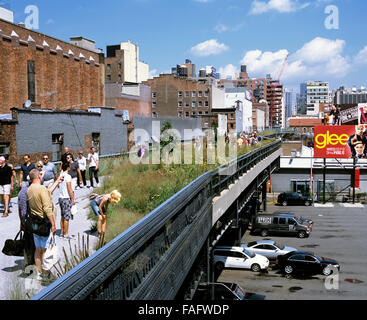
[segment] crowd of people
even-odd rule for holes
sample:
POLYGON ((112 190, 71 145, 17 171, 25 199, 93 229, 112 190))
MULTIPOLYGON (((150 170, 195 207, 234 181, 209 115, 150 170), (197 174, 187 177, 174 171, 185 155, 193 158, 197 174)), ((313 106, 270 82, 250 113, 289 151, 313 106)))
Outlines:
POLYGON ((251 146, 256 145, 259 141, 259 137, 257 133, 255 132, 250 133, 240 132, 238 135, 237 144, 240 146, 244 145, 247 146, 251 146))
MULTIPOLYGON (((48 155, 44 155, 40 161, 32 163, 29 155, 24 155, 24 162, 21 166, 18 180, 13 165, 9 163, 9 156, 0 156, 0 196, 3 196, 4 208, 3 218, 9 217, 9 209, 10 197, 16 184, 21 188, 18 194, 18 207, 20 223, 20 229, 24 234, 25 245, 24 252, 26 266, 35 264, 37 271, 37 280, 48 280, 53 277, 49 270, 44 270, 42 264, 47 247, 55 240, 56 232, 56 206, 51 196, 57 188, 59 192, 58 201, 61 213, 59 238, 69 240, 74 239, 69 234, 69 224, 77 210, 75 194, 75 190, 85 187, 94 188, 94 179, 98 188, 99 184, 98 172, 99 168, 99 157, 94 147, 90 148, 90 153, 85 158, 82 151, 78 153, 78 158, 74 157, 67 146, 62 156, 60 173, 53 163, 49 161, 48 155), (87 186, 86 176, 87 164, 89 162, 89 171, 90 185, 87 186)), ((97 224, 98 236, 101 237, 105 234, 107 219, 108 204, 118 204, 122 195, 115 189, 112 193, 100 195, 92 194, 90 206, 97 217, 97 224)))

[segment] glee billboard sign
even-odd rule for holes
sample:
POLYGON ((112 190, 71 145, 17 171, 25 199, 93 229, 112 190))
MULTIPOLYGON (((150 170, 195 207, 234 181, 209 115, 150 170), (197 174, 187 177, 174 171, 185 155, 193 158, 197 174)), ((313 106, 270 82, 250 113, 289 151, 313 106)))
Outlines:
POLYGON ((344 125, 342 126, 315 126, 314 157, 317 158, 352 158, 355 154, 353 146, 352 139, 355 138, 357 129, 356 126, 344 125))

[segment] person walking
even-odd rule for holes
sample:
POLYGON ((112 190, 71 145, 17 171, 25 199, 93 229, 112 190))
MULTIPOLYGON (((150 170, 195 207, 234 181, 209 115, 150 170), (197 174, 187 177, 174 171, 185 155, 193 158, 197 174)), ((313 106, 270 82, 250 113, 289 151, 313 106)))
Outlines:
POLYGON ((66 160, 70 167, 69 174, 71 176, 72 180, 72 188, 74 191, 77 186, 77 181, 82 179, 80 178, 82 178, 78 162, 73 160, 75 159, 73 157, 71 154, 67 155, 66 160))
POLYGON ((87 159, 83 156, 83 152, 81 150, 78 155, 77 161, 78 163, 82 179, 82 181, 79 179, 79 175, 78 178, 78 187, 81 188, 83 187, 81 184, 83 182, 84 187, 85 187, 87 186, 86 179, 86 175, 87 159))
POLYGON ((93 181, 93 174, 97 184, 97 187, 99 187, 99 180, 98 176, 99 164, 99 156, 94 147, 91 147, 90 150, 91 151, 88 155, 89 167, 90 187, 91 188, 95 187, 94 186, 93 181))
POLYGON ((43 170, 45 173, 44 177, 43 178, 42 184, 47 188, 53 184, 58 178, 56 166, 51 162, 49 162, 49 158, 48 155, 44 155, 43 158, 43 170))
POLYGON ((96 196, 91 202, 91 206, 93 211, 97 217, 98 218, 97 225, 98 237, 100 238, 104 236, 106 228, 107 220, 107 212, 109 204, 116 204, 120 201, 121 197, 121 195, 116 189, 109 194, 107 194, 96 196))
POLYGON ((37 270, 37 280, 42 280, 50 277, 50 272, 44 271, 42 268, 42 264, 47 246, 56 232, 56 227, 55 223, 56 215, 56 209, 53 203, 52 198, 51 191, 41 185, 40 171, 34 169, 29 172, 30 181, 30 185, 27 191, 27 195, 30 213, 30 216, 35 216, 42 219, 45 224, 50 223, 50 232, 48 236, 41 236, 34 233, 33 234, 35 249, 34 259, 37 270))
POLYGON ((64 153, 61 158, 62 163, 66 163, 67 161, 67 159, 66 159, 68 155, 72 155, 71 152, 70 152, 68 147, 65 147, 64 149, 64 153))
POLYGON ((61 227, 61 238, 68 239, 73 239, 69 235, 69 222, 72 218, 71 210, 72 206, 76 204, 72 184, 72 178, 69 173, 70 169, 70 164, 65 162, 62 166, 62 171, 63 180, 59 186, 59 202, 61 213, 61 219, 60 223, 61 227))
POLYGON ((2 216, 3 218, 8 217, 9 213, 9 209, 10 195, 13 189, 13 171, 11 167, 6 164, 5 157, 1 156, 0 159, 0 194, 3 198, 4 204, 4 212, 2 216))
POLYGON ((22 187, 25 185, 29 185, 29 175, 30 171, 36 169, 36 166, 32 163, 30 159, 30 154, 29 156, 28 154, 24 156, 24 164, 21 165, 20 177, 19 180, 22 185, 20 186, 22 187))

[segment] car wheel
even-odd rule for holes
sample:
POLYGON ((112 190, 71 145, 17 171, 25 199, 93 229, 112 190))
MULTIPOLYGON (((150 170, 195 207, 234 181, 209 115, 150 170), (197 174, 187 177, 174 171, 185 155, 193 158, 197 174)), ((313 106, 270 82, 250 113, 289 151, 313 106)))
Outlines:
POLYGON ((305 206, 310 206, 311 204, 311 202, 309 201, 305 201, 305 206))
POLYGON ((287 206, 288 202, 287 204, 287 201, 283 201, 282 204, 282 206, 287 206))
POLYGON ((299 231, 298 234, 298 238, 305 238, 306 236, 306 235, 305 231, 299 231))
POLYGON ((218 271, 222 271, 224 268, 224 263, 222 262, 217 262, 215 265, 215 269, 218 271))
POLYGON ((293 272, 293 267, 289 265, 286 265, 284 269, 284 272, 289 275, 290 274, 293 272))
POLYGON ((262 229, 261 232, 261 236, 263 237, 267 237, 268 235, 268 230, 264 229, 262 229))
POLYGON ((329 276, 331 273, 332 275, 332 268, 331 270, 330 265, 329 265, 325 267, 322 272, 324 274, 322 275, 329 276))
POLYGON ((256 264, 252 264, 251 266, 251 270, 255 272, 257 272, 261 270, 260 265, 255 263, 256 264))

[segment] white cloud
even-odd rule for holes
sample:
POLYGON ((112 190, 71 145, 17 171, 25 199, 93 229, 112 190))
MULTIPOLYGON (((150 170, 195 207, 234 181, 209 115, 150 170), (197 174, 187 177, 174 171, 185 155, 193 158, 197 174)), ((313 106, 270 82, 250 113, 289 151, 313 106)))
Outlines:
POLYGON ((215 26, 214 30, 218 32, 218 33, 222 33, 227 31, 229 30, 228 26, 223 25, 221 24, 217 24, 219 25, 215 26))
MULTIPOLYGON (((282 75, 281 80, 303 80, 306 78, 326 78, 330 77, 335 78, 343 78, 352 68, 348 57, 342 55, 345 45, 345 41, 339 39, 335 40, 320 38, 316 38, 311 41, 303 45, 301 49, 297 50, 295 53, 289 54, 288 62, 282 75)), ((274 52, 263 52, 259 50, 248 51, 240 62, 246 64, 248 72, 252 76, 264 77, 269 72, 273 78, 277 78, 279 74, 289 50, 284 49, 274 52)), ((367 45, 360 53, 361 58, 364 54, 367 59, 367 45)))
POLYGON ((355 59, 355 63, 357 64, 361 64, 362 65, 367 64, 367 46, 366 46, 356 55, 355 59))
POLYGON ((310 5, 310 3, 305 3, 301 4, 298 0, 270 0, 267 2, 262 1, 254 0, 251 7, 250 14, 257 15, 265 13, 271 11, 275 11, 281 13, 288 13, 293 12, 304 9, 310 5))
POLYGON ((229 47, 224 44, 220 43, 215 39, 211 39, 198 44, 190 49, 191 54, 195 56, 203 57, 211 55, 217 55, 229 50, 229 47))
POLYGON ((149 71, 149 75, 148 78, 151 79, 154 77, 160 76, 159 75, 158 71, 157 69, 153 69, 149 71))
POLYGON ((53 24, 56 22, 52 19, 48 19, 46 22, 47 25, 52 24, 53 24))
POLYGON ((220 74, 221 78, 228 78, 226 77, 230 76, 234 79, 236 74, 240 73, 239 72, 239 69, 235 66, 231 64, 229 64, 224 67, 220 67, 218 71, 220 74))

